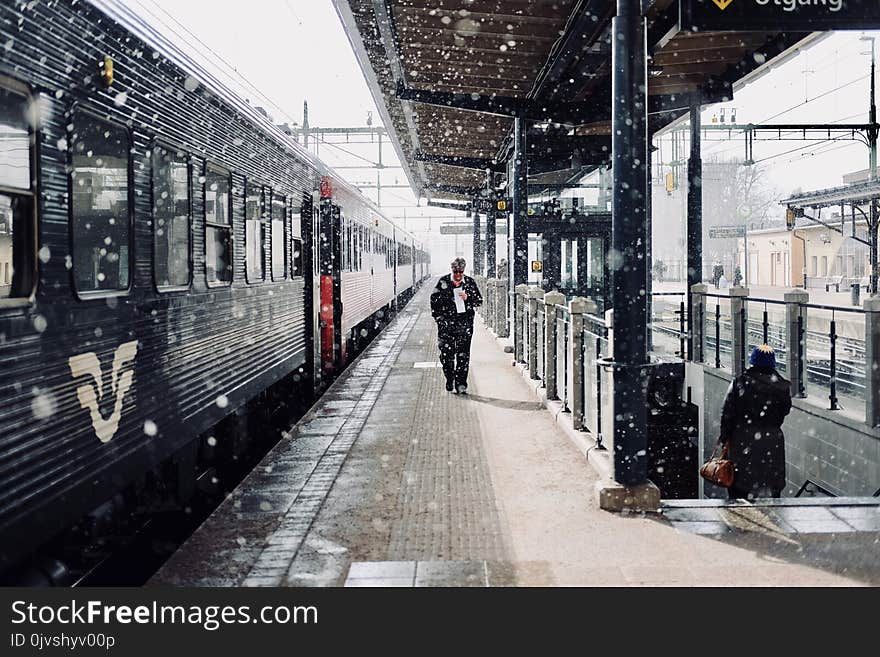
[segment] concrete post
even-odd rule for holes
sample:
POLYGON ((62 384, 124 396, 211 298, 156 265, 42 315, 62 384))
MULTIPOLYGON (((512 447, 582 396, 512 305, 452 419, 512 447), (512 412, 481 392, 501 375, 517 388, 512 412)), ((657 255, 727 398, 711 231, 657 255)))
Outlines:
POLYGON ((496 286, 495 291, 496 333, 498 337, 505 338, 509 336, 509 328, 507 320, 507 304, 508 302, 507 279, 500 278, 495 281, 496 286))
POLYGON ((539 339, 543 347, 544 335, 538 335, 538 311, 539 303, 543 305, 544 290, 539 287, 530 287, 528 297, 529 312, 528 321, 528 366, 531 379, 540 379, 537 370, 539 339))
POLYGON ((734 286, 729 289, 732 330, 732 368, 734 376, 738 376, 744 372, 748 356, 748 334, 747 299, 749 292, 748 287, 734 286))
POLYGON ((545 383, 547 399, 558 399, 557 375, 556 370, 557 336, 557 316, 558 306, 564 305, 566 296, 559 292, 553 291, 544 294, 545 314, 545 361, 545 383))
POLYGON ((496 301, 495 297, 496 289, 494 278, 487 278, 486 283, 486 288, 484 292, 487 301, 486 304, 485 315, 487 324, 493 332, 497 333, 497 328, 495 324, 496 315, 495 312, 495 305, 496 301))
POLYGON ((583 374, 583 342, 584 314, 596 314, 597 306, 591 299, 583 297, 575 297, 569 302, 570 322, 570 336, 569 345, 571 350, 569 360, 571 371, 571 392, 569 396, 573 426, 575 430, 584 430, 584 414, 585 400, 583 374))
POLYGON ((786 346, 788 369, 791 385, 791 397, 806 397, 803 366, 806 362, 806 344, 805 335, 807 323, 807 312, 803 304, 809 303, 809 294, 804 290, 793 290, 784 294, 784 299, 786 306, 786 346))
POLYGON ((487 291, 490 301, 487 311, 487 316, 489 324, 496 335, 498 335, 499 329, 497 322, 497 316, 498 292, 497 279, 492 278, 487 280, 487 291))
POLYGON ((873 296, 864 301, 863 306, 865 313, 866 376, 866 424, 872 428, 880 425, 880 296, 873 296))
POLYGON ((691 285, 691 314, 688 318, 689 333, 690 337, 688 341, 690 349, 688 355, 691 362, 705 362, 705 329, 706 295, 708 291, 708 285, 701 283, 691 285))
POLYGON ((514 345, 514 354, 515 362, 519 363, 525 361, 525 355, 524 351, 525 347, 525 337, 522 329, 524 321, 525 305, 529 289, 528 284, 520 284, 515 287, 514 302, 514 325, 513 329, 514 345))

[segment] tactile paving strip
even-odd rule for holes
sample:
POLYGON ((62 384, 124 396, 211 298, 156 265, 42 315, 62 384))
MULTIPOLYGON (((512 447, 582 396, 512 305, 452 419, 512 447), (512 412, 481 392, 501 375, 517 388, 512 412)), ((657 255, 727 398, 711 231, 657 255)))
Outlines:
POLYGON ((329 492, 352 446, 359 434, 380 393, 393 364, 397 358, 418 316, 414 311, 405 312, 378 339, 352 367, 350 374, 344 379, 346 391, 363 389, 354 407, 330 442, 315 468, 272 534, 241 585, 247 586, 277 586, 282 584, 288 569, 329 492))

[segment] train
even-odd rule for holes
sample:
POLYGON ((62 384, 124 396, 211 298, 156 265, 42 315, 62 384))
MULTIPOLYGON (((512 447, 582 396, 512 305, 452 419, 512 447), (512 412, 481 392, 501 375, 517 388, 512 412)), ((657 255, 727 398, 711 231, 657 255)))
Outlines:
POLYGON ((85 516, 150 479, 177 491, 190 488, 194 462, 218 440, 211 430, 280 382, 296 395, 318 395, 360 347, 430 274, 430 254, 423 245, 256 108, 117 0, 81 2, 5 2, 0 9, 0 183, 0 573, 20 568, 30 554, 85 516))

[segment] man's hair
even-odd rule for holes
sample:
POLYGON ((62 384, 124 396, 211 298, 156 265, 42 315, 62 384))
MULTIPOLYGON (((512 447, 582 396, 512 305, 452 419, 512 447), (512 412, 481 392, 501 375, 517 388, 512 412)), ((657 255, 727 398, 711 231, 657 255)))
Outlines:
POLYGON ((464 271, 466 266, 466 262, 464 258, 459 257, 451 261, 450 266, 453 271, 458 270, 464 271))

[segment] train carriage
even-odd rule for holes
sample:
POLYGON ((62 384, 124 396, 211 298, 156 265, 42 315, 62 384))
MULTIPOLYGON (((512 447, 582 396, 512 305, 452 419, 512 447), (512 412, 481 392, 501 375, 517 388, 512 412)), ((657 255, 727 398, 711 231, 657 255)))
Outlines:
POLYGON ((213 426, 275 383, 293 376, 311 390, 327 381, 319 362, 325 300, 340 323, 333 327, 334 371, 345 365, 347 355, 341 331, 359 331, 420 282, 409 271, 397 277, 399 240, 413 240, 291 138, 140 20, 121 1, 97 0, 90 3, 4 3, 0 8, 0 36, 7 46, 0 62, 0 336, 0 572, 29 551, 176 454, 189 453, 213 426), (323 210, 352 230, 336 233, 332 254, 324 232, 323 210), (323 266, 329 271, 331 297, 322 299, 323 266), (360 268, 340 271, 343 261, 360 268), (336 193, 323 198, 322 186, 336 193))

